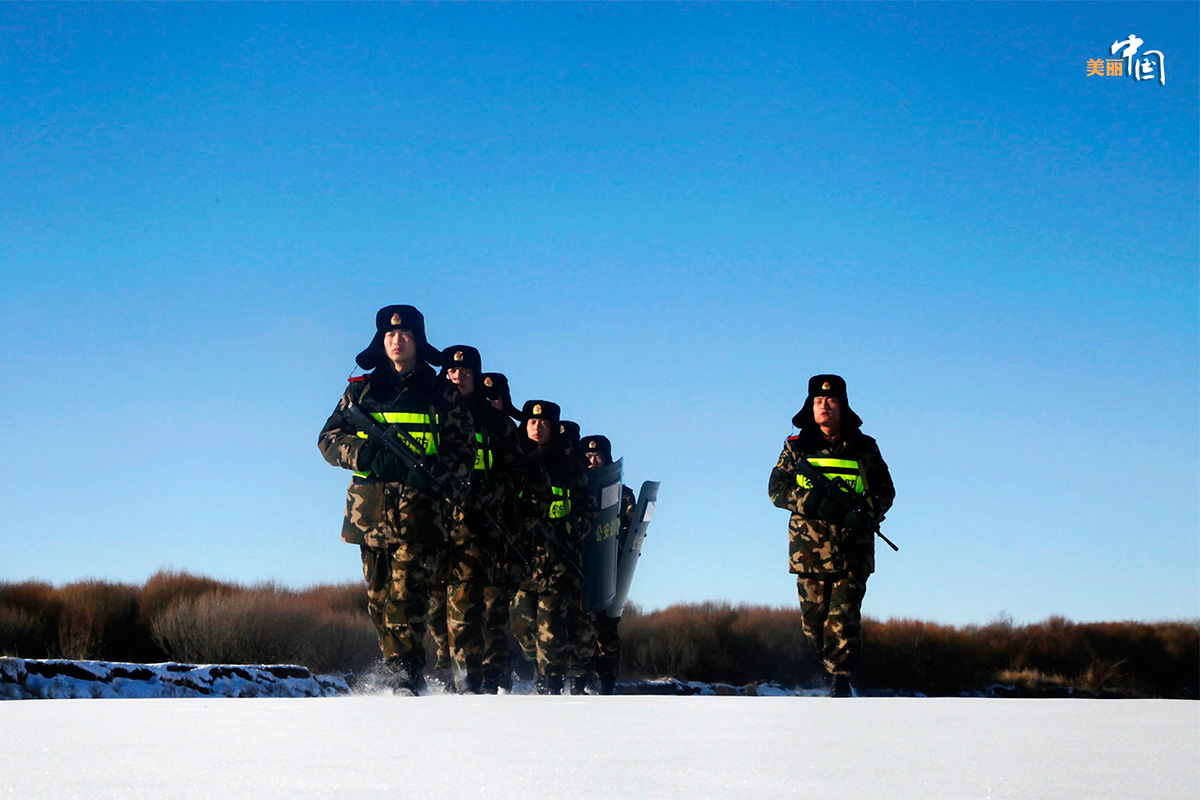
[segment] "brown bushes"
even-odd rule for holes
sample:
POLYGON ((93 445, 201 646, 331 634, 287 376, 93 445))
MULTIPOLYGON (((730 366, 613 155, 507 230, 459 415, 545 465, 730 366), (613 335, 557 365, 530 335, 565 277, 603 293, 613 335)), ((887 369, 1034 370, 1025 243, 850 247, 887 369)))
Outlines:
POLYGON ((131 660, 138 656, 138 637, 136 628, 139 604, 139 591, 135 586, 97 581, 85 581, 66 585, 58 593, 62 606, 58 629, 58 648, 63 657, 71 659, 131 660))
MULTIPOLYGON (((1012 685, 1026 694, 1086 694, 1097 696, 1196 697, 1200 668, 1200 621, 1150 623, 1073 623, 1059 617, 1020 627, 1005 619, 982 626, 957 627, 903 618, 882 622, 864 618, 863 656, 856 682, 866 689, 885 689, 937 695, 984 691, 997 684, 1012 685)), ((673 606, 658 612, 624 618, 621 626, 623 671, 626 675, 741 684, 765 680, 792 686, 814 686, 823 672, 810 651, 801 632, 799 610, 707 603, 673 606)))
POLYGON ((798 610, 776 610, 755 606, 732 606, 728 604, 708 602, 696 605, 677 605, 646 615, 624 613, 620 629, 622 640, 622 672, 643 677, 664 676, 687 680, 744 684, 756 681, 773 681, 788 684, 802 682, 816 674, 819 667, 805 646, 798 610))
MULTIPOLYGON (((0 583, 0 655, 156 662, 169 659, 205 663, 299 663, 321 673, 359 668, 378 657, 375 633, 365 611, 365 590, 357 583, 289 590, 269 584, 247 587, 187 573, 161 571, 140 587, 87 580, 57 588, 40 582, 0 583)), ((1021 627, 1004 618, 981 626, 957 627, 910 619, 864 620, 863 654, 857 681, 861 688, 941 695, 981 691, 1000 683, 1026 694, 1090 694, 1096 696, 1196 697, 1200 671, 1200 621, 1077 623, 1056 617, 1021 627)), ((815 686, 823 672, 803 638, 799 609, 710 603, 673 606, 644 615, 631 606, 621 620, 622 674, 626 677, 672 677, 684 680, 738 684, 769 681, 789 686, 815 686)))
POLYGON ((249 588, 187 573, 163 571, 152 576, 142 587, 99 581, 77 582, 58 588, 39 582, 0 583, 0 655, 40 658, 98 659, 149 663, 171 659, 204 663, 299 663, 318 671, 356 668, 378 656, 375 633, 365 613, 365 593, 360 585, 319 586, 301 591, 286 590, 268 584, 249 588))
POLYGON ((194 662, 256 664, 297 663, 319 672, 363 666, 377 656, 378 646, 374 631, 365 615, 328 606, 328 593, 298 593, 267 585, 237 592, 209 592, 173 603, 155 617, 152 628, 154 638, 163 650, 178 660, 194 662))

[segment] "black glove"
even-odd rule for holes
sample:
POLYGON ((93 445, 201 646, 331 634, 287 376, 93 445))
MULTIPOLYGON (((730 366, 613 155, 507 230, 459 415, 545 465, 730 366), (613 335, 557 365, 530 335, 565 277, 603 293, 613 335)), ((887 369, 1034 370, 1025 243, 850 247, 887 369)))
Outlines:
POLYGON ((801 506, 802 515, 811 519, 820 520, 832 524, 843 524, 845 517, 845 512, 837 502, 829 498, 820 490, 814 487, 810 489, 801 506))
POLYGON ((803 516, 814 519, 819 518, 820 507, 824 496, 822 492, 815 488, 810 488, 807 493, 800 507, 800 511, 803 516))
POLYGON ((821 501, 818 513, 818 518, 832 525, 844 525, 846 518, 846 512, 838 502, 823 495, 821 501))
POLYGON ((858 531, 865 531, 871 529, 873 520, 868 512, 858 510, 854 510, 846 514, 844 524, 846 528, 858 531))
POLYGON ((374 451, 371 455, 369 469, 373 477, 390 482, 399 482, 406 481, 410 471, 393 452, 381 444, 376 444, 374 451))

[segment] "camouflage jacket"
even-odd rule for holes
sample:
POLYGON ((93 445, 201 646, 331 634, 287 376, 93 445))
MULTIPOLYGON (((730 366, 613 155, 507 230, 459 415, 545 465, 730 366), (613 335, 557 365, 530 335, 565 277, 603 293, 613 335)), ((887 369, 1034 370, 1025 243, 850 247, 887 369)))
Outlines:
POLYGON ((359 463, 359 455, 366 439, 346 417, 347 406, 354 399, 368 414, 408 413, 427 417, 428 421, 415 435, 432 444, 426 451, 435 450, 430 459, 456 479, 465 480, 471 473, 475 458, 474 431, 469 413, 456 392, 438 383, 431 368, 423 364, 403 376, 396 376, 389 366, 353 380, 319 434, 318 446, 327 463, 356 472, 349 486, 341 539, 349 543, 385 547, 413 537, 431 535, 427 528, 428 520, 440 518, 440 500, 433 495, 419 476, 413 475, 404 481, 385 482, 369 475, 369 464, 359 463))
POLYGON ((789 525, 790 553, 790 572, 800 574, 854 573, 866 576, 874 571, 874 532, 855 530, 803 515, 803 506, 810 493, 818 490, 806 487, 797 480, 796 462, 801 458, 834 458, 858 462, 864 495, 876 514, 883 514, 891 507, 895 494, 891 476, 874 439, 853 428, 835 442, 828 440, 819 429, 804 428, 798 435, 788 438, 769 480, 768 493, 775 506, 792 511, 789 525))
POLYGON ((539 585, 564 578, 577 580, 581 577, 569 564, 580 566, 582 562, 583 543, 593 528, 598 512, 590 487, 586 471, 563 453, 553 450, 548 454, 535 450, 530 453, 530 471, 532 475, 543 474, 547 482, 539 486, 532 480, 526 489, 527 508, 548 507, 541 518, 530 520, 533 524, 544 518, 561 547, 535 531, 533 535, 534 554, 532 579, 539 585))
POLYGON ((521 447, 516 427, 508 416, 492 407, 481 395, 469 405, 476 443, 476 453, 471 483, 470 504, 479 506, 493 515, 500 515, 501 511, 515 496, 523 475, 525 457, 521 447))

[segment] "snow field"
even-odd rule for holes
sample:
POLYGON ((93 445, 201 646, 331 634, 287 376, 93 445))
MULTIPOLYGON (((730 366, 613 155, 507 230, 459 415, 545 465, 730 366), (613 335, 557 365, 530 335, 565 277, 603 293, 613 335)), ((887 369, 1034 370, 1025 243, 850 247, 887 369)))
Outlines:
POLYGON ((0 796, 29 800, 69 798, 438 798, 762 798, 833 797, 841 800, 1005 798, 1060 800, 1110 798, 1188 798, 1200 797, 1200 702, 1178 701, 830 698, 442 696, 411 698, 360 695, 340 698, 282 699, 29 700, 0 703, 0 796))

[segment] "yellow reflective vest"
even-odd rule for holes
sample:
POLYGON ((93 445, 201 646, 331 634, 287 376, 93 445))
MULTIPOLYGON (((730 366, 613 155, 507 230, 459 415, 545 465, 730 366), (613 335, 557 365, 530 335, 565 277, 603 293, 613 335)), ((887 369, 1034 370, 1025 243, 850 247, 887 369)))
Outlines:
MULTIPOLYGON (((825 477, 838 484, 847 490, 856 494, 864 494, 866 490, 866 482, 860 462, 853 459, 838 458, 818 456, 813 456, 806 459, 809 463, 818 468, 825 477)), ((797 485, 805 489, 811 489, 812 485, 810 480, 802 474, 796 474, 797 485)))
MULTIPOLYGON (((419 443, 423 450, 417 450, 401 438, 401 442, 417 453, 432 455, 437 454, 437 426, 440 418, 436 414, 411 412, 370 412, 370 416, 377 421, 386 425, 397 425, 419 443)), ((370 471, 362 472, 355 471, 354 476, 362 478, 370 477, 370 471)), ((365 432, 360 431, 356 433, 359 438, 369 438, 365 432)))

